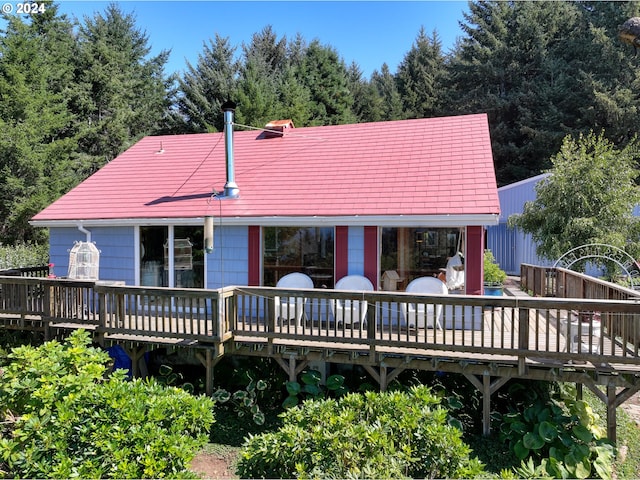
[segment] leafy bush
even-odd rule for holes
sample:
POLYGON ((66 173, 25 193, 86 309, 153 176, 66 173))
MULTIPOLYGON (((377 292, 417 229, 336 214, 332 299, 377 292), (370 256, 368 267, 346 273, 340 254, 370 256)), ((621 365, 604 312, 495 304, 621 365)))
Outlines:
MULTIPOLYGON (((535 390, 527 389, 530 401, 519 405, 513 405, 510 412, 499 416, 502 421, 500 428, 501 438, 508 443, 511 449, 519 459, 523 461, 532 457, 538 464, 542 464, 547 474, 555 478, 591 478, 596 474, 605 479, 611 478, 612 463, 614 456, 613 446, 606 440, 604 432, 597 422, 597 416, 585 401, 575 399, 575 387, 563 384, 553 384, 557 389, 551 396, 537 395, 535 390)), ((527 461, 517 473, 521 475, 533 462, 527 461)), ((517 389, 524 388, 519 384, 514 384, 510 389, 511 394, 517 389)))
POLYGON ((8 269, 30 267, 34 266, 47 265, 49 260, 48 244, 39 245, 35 244, 22 244, 14 246, 5 246, 0 244, 0 270, 4 270, 8 269))
POLYGON ((282 413, 283 425, 278 431, 249 437, 243 448, 238 465, 238 476, 245 478, 424 478, 468 478, 483 472, 482 464, 476 459, 470 459, 470 449, 461 439, 461 432, 446 423, 447 411, 438 405, 439 399, 425 386, 416 386, 405 392, 382 392, 350 393, 338 399, 309 400, 282 413))
POLYGON ((233 407, 239 418, 250 418, 256 425, 264 425, 266 418, 260 407, 259 402, 260 398, 266 390, 268 386, 267 382, 260 380, 256 381, 252 379, 244 389, 240 389, 232 393, 220 387, 213 395, 213 399, 217 402, 223 404, 229 402, 233 407))
POLYGON ((207 440, 206 434, 213 421, 213 401, 206 398, 197 398, 178 388, 167 388, 153 381, 127 381, 124 371, 120 370, 107 377, 110 359, 106 352, 92 347, 87 332, 79 331, 73 333, 64 344, 52 340, 39 347, 26 346, 14 348, 9 356, 11 362, 0 374, 0 414, 3 421, 0 427, 0 476, 27 478, 164 478, 194 476, 187 469, 188 462, 207 440))
POLYGON ((487 284, 495 286, 503 284, 507 277, 506 272, 500 268, 495 259, 495 258, 490 250, 485 250, 483 260, 483 266, 484 276, 483 281, 487 284))
POLYGON ((300 376, 301 383, 296 381, 288 381, 285 385, 288 395, 283 403, 283 407, 288 408, 295 406, 300 402, 299 397, 318 400, 326 397, 330 394, 336 397, 346 394, 348 390, 345 386, 345 378, 341 375, 332 375, 328 377, 324 386, 322 384, 322 377, 320 372, 316 370, 308 370, 303 372, 300 376))

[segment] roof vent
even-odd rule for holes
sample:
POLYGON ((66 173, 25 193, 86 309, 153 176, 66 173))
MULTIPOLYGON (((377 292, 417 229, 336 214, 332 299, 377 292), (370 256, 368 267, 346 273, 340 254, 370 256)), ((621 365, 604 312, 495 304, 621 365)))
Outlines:
POLYGON ((290 118, 285 120, 275 120, 271 121, 265 125, 265 138, 281 137, 285 135, 287 131, 293 129, 294 127, 293 121, 290 118))

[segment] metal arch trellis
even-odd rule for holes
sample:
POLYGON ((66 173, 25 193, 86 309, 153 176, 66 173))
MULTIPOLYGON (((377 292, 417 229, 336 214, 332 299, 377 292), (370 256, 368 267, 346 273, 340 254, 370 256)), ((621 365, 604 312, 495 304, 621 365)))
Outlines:
POLYGON ((576 247, 566 252, 554 263, 553 268, 559 267, 569 269, 576 263, 582 260, 595 259, 608 260, 618 265, 623 271, 632 286, 640 285, 640 267, 634 258, 622 249, 611 245, 594 243, 595 244, 587 244, 576 247))

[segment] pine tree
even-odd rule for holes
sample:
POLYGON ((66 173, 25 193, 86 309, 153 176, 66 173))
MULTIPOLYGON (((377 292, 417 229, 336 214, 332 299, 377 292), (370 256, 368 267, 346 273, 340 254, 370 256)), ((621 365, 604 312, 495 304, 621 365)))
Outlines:
POLYGON ((356 117, 356 122, 373 122, 383 120, 384 114, 384 110, 383 99, 373 84, 365 79, 359 66, 354 61, 349 67, 347 73, 349 88, 354 102, 351 109, 356 117))
POLYGON ((287 65, 287 49, 286 38, 278 39, 271 26, 267 26, 259 33, 253 35, 251 43, 243 46, 244 62, 240 68, 240 76, 236 95, 238 108, 236 118, 238 122, 257 127, 262 127, 271 120, 276 119, 281 109, 278 104, 279 100, 279 88, 282 84, 281 78, 287 65))
POLYGON ((45 231, 33 229, 28 223, 31 217, 77 182, 74 172, 73 153, 75 146, 74 117, 67 107, 69 82, 73 72, 70 60, 74 56, 72 26, 66 18, 58 15, 56 6, 50 4, 45 12, 24 20, 16 16, 6 16, 7 26, 0 38, 0 139, 0 242, 10 244, 32 241, 42 241, 46 235, 45 231))
POLYGON ((371 83, 377 91, 379 96, 382 100, 382 110, 381 120, 398 120, 406 117, 403 111, 402 100, 398 88, 396 78, 390 72, 388 65, 384 62, 379 73, 376 69, 371 76, 371 83))
POLYGON ((445 60, 440 39, 435 31, 430 39, 422 27, 411 49, 405 56, 399 67, 397 75, 398 89, 402 99, 405 115, 409 118, 420 118, 436 116, 442 111, 442 96, 447 83, 446 79, 447 73, 445 66, 445 60))
POLYGON ((165 79, 163 69, 170 52, 164 51, 152 58, 147 58, 150 51, 147 35, 137 29, 133 15, 125 14, 114 4, 110 4, 104 14, 97 13, 93 18, 84 18, 85 23, 80 27, 78 40, 79 56, 77 63, 75 108, 82 120, 79 143, 80 150, 91 163, 85 167, 89 174, 119 154, 144 135, 152 133, 159 128, 168 107, 165 79))
POLYGON ((173 115, 174 130, 184 132, 193 132, 223 131, 224 121, 222 117, 221 105, 228 100, 234 99, 236 95, 239 69, 239 63, 233 58, 236 48, 231 46, 228 38, 223 38, 216 34, 214 41, 209 40, 209 44, 204 44, 203 53, 199 55, 195 67, 187 61, 187 70, 179 81, 179 94, 175 104, 175 111, 173 115))
POLYGON ((351 110, 353 99, 348 85, 347 72, 344 62, 340 59, 336 50, 328 46, 323 46, 315 39, 308 47, 303 58, 298 77, 310 92, 312 125, 333 125, 355 122, 355 116, 351 110))

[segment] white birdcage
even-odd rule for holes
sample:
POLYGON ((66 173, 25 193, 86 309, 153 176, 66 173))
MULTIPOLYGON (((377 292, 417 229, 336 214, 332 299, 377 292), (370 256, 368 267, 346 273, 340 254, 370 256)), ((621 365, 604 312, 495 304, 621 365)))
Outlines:
POLYGON ((94 243, 90 242, 75 242, 70 252, 69 257, 68 278, 72 279, 93 280, 98 280, 99 268, 99 259, 100 253, 94 243))
MULTIPOLYGON (((188 238, 176 238, 174 241, 174 270, 193 270, 192 249, 193 245, 188 238)), ((164 245, 164 266, 165 270, 169 270, 169 244, 167 240, 164 245)))

